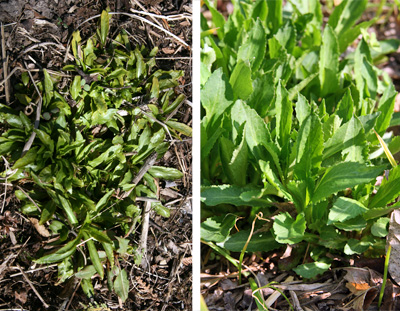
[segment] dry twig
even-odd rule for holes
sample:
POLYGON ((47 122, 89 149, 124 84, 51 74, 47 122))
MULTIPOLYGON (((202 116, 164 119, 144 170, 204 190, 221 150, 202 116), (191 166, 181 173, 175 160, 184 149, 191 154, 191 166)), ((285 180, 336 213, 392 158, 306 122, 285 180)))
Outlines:
MULTIPOLYGON (((4 31, 4 27, 2 23, 1 24, 1 43, 2 47, 3 67, 3 71, 4 75, 2 76, 6 77, 8 74, 8 58, 6 54, 5 36, 4 31)), ((7 80, 5 83, 5 89, 6 103, 9 104, 10 100, 9 86, 7 80)))
POLYGON ((17 266, 21 272, 23 276, 36 295, 40 300, 43 304, 46 309, 50 308, 49 307, 49 306, 44 300, 36 289, 33 284, 26 275, 25 273, 19 265, 17 262, 17 266))

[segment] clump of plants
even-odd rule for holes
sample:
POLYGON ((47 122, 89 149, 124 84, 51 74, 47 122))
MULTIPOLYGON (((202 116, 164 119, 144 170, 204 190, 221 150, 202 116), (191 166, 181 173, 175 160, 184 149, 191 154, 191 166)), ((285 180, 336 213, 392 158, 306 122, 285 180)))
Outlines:
POLYGON ((327 24, 323 25, 320 1, 287 1, 284 7, 282 1, 233 1, 234 10, 227 20, 208 1, 204 0, 213 17, 209 23, 202 15, 201 66, 201 100, 202 106, 201 139, 202 216, 201 235, 204 242, 236 264, 229 252, 252 251, 269 251, 289 245, 296 245, 292 252, 291 264, 280 268, 293 270, 302 277, 312 278, 332 267, 333 259, 327 254, 379 256, 385 254, 385 240, 390 212, 399 206, 396 200, 400 193, 399 166, 392 167, 383 149, 386 144, 393 155, 399 151, 399 139, 386 132, 391 123, 397 93, 389 77, 375 65, 388 53, 396 51, 399 46, 399 40, 378 41, 367 30, 379 17, 356 24, 367 6, 367 1, 343 1, 332 11, 327 24), (252 222, 260 211, 263 217, 256 221, 252 232, 252 222), (240 232, 232 230, 236 222, 240 232), (238 216, 245 218, 237 221, 238 216))
POLYGON ((165 71, 156 68, 155 56, 158 49, 149 50, 145 47, 133 46, 124 29, 113 38, 109 36, 109 14, 104 11, 101 16, 98 32, 83 42, 78 31, 74 32, 70 46, 76 63, 66 65, 63 69, 71 74, 71 79, 66 83, 61 83, 56 75, 50 75, 44 68, 42 81, 34 82, 25 71, 21 77, 22 81, 14 86, 17 100, 12 106, 0 105, 0 119, 6 123, 9 129, 0 136, 0 153, 11 166, 1 174, 16 190, 15 195, 22 203, 22 213, 38 221, 39 233, 54 238, 47 246, 54 246, 39 252, 33 262, 40 264, 58 263, 58 285, 73 276, 81 280, 81 285, 86 294, 91 297, 94 291, 91 279, 95 277, 102 279, 106 276, 109 289, 114 290, 123 301, 127 299, 129 291, 129 283, 126 270, 121 266, 121 262, 131 256, 139 265, 143 254, 131 240, 142 220, 142 209, 136 198, 150 202, 152 209, 161 216, 168 217, 171 213, 158 198, 158 180, 178 180, 184 175, 175 168, 154 165, 155 159, 160 159, 170 147, 172 139, 181 139, 181 135, 191 135, 191 128, 176 121, 171 113, 186 99, 177 87, 183 71, 165 71))

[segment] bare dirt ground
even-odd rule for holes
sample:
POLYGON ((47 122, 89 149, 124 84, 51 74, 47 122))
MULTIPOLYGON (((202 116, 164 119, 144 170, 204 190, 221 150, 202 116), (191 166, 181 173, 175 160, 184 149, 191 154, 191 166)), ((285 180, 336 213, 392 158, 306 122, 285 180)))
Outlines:
MULTIPOLYGON (((176 167, 184 172, 184 178, 176 185, 177 191, 168 189, 161 192, 171 208, 171 217, 165 220, 153 214, 148 236, 148 252, 149 264, 147 269, 143 269, 128 260, 124 263, 124 267, 129 273, 131 291, 126 302, 122 304, 116 295, 109 292, 105 283, 98 282, 95 286, 96 296, 89 300, 82 291, 77 281, 73 278, 65 284, 55 285, 57 278, 57 267, 52 266, 36 271, 32 261, 37 250, 44 246, 46 239, 40 236, 30 221, 19 212, 20 203, 13 194, 14 189, 8 185, 5 190, 4 182, 0 184, 0 309, 7 310, 162 310, 192 310, 192 275, 191 252, 192 239, 191 182, 191 140, 188 139, 174 145, 161 161, 161 165, 176 167)), ((192 122, 191 97, 192 87, 191 83, 192 65, 190 48, 192 40, 191 11, 191 0, 119 0, 115 1, 87 0, 74 1, 70 0, 10 0, 0 2, 0 21, 5 25, 1 45, 7 56, 2 55, 7 64, 8 74, 13 74, 8 83, 10 102, 14 101, 12 86, 21 74, 14 68, 32 64, 39 68, 44 68, 60 71, 65 64, 64 58, 70 37, 73 31, 79 28, 83 40, 93 33, 97 26, 97 19, 90 19, 109 7, 111 12, 124 12, 144 17, 180 38, 182 43, 168 35, 164 31, 128 16, 117 14, 112 17, 110 33, 115 33, 124 28, 129 34, 133 44, 146 45, 151 49, 156 46, 160 49, 156 57, 158 67, 167 70, 184 70, 185 74, 181 82, 181 92, 185 94, 188 100, 178 111, 175 117, 190 126, 192 122), (167 16, 176 15, 182 17, 175 20, 156 19, 145 13, 167 16)), ((4 84, 0 89, 0 103, 6 103, 5 88, 4 84)), ((0 66, 0 82, 5 78, 4 66, 0 66)), ((4 125, 0 124, 0 133, 4 132, 4 125)), ((0 170, 4 169, 1 159, 0 170)))

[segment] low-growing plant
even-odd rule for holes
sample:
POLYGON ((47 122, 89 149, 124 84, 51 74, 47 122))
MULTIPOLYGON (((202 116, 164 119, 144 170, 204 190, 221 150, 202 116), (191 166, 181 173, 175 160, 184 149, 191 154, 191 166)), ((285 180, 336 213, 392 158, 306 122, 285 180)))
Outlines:
POLYGON ((132 256, 139 265, 143 254, 131 241, 130 235, 134 234, 141 221, 142 211, 137 199, 150 201, 155 212, 164 217, 169 217, 171 211, 158 200, 158 180, 175 180, 184 176, 179 170, 169 167, 155 166, 154 162, 162 157, 171 145, 172 136, 179 140, 181 135, 191 135, 191 128, 171 118, 171 114, 186 98, 176 90, 183 71, 165 71, 156 68, 155 58, 157 47, 150 51, 145 47, 133 46, 124 29, 112 39, 109 35, 109 14, 104 11, 101 16, 99 28, 96 34, 83 42, 78 31, 74 32, 71 45, 75 63, 66 65, 63 70, 71 73, 72 78, 61 83, 58 75, 51 75, 44 68, 42 81, 34 83, 26 72, 22 74, 22 82, 14 85, 17 101, 11 106, 0 104, 0 117, 10 128, 0 136, 0 153, 13 165, 1 175, 19 189, 14 193, 22 203, 22 213, 39 220, 40 234, 59 238, 49 244, 54 247, 49 251, 41 250, 34 261, 39 264, 58 263, 58 285, 73 276, 80 279, 82 288, 88 296, 92 296, 94 291, 91 279, 96 275, 102 280, 106 275, 109 289, 114 290, 123 301, 127 299, 129 291, 129 283, 126 270, 121 267, 120 262, 132 256), (39 107, 38 114, 32 113, 34 106, 39 107))
POLYGON ((306 278, 312 278, 330 268, 333 260, 327 254, 381 256, 385 253, 385 237, 387 233, 388 213, 399 205, 394 203, 400 193, 399 166, 391 168, 375 131, 388 145, 392 153, 399 152, 399 139, 386 132, 389 126, 398 122, 392 116, 397 93, 389 77, 374 64, 399 47, 399 40, 377 41, 374 35, 366 31, 379 17, 356 24, 367 6, 367 1, 343 1, 333 11, 325 26, 320 1, 287 1, 284 7, 282 1, 242 0, 233 1, 234 9, 227 20, 206 0, 206 4, 212 15, 210 23, 202 16, 201 65, 201 100, 202 106, 201 137, 202 217, 201 234, 203 240, 209 245, 214 243, 228 251, 241 252, 250 233, 250 224, 260 210, 268 222, 257 220, 255 230, 246 251, 268 251, 280 248, 287 244, 294 244, 291 264, 280 268, 292 270, 306 278), (231 233, 238 216, 243 216, 247 220, 238 227, 243 230, 231 233), (215 26, 216 36, 211 35, 215 26))

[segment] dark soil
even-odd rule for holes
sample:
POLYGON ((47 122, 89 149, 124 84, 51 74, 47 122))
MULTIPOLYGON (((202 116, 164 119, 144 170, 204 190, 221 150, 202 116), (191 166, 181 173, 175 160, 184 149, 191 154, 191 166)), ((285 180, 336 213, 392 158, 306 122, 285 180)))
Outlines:
MULTIPOLYGON (((191 251, 192 247, 191 168, 191 139, 174 144, 169 152, 160 160, 161 164, 175 167, 183 171, 185 176, 174 188, 178 191, 167 188, 161 189, 161 195, 171 209, 171 216, 168 220, 152 214, 148 238, 148 255, 149 263, 147 269, 140 268, 129 258, 122 265, 129 272, 130 288, 129 297, 125 303, 121 303, 116 295, 108 291, 106 282, 98 279, 94 283, 96 293, 94 298, 88 299, 82 291, 77 281, 73 277, 66 283, 57 285, 57 266, 50 266, 44 269, 30 272, 41 267, 32 263, 36 252, 44 246, 47 239, 40 235, 29 220, 19 211, 20 203, 13 194, 15 190, 12 185, 0 181, 0 309, 41 310, 192 310, 192 270, 191 251), (26 277, 20 275, 22 269, 26 277), (48 309, 44 308, 45 303, 49 305, 48 309)), ((185 74, 181 82, 180 92, 185 94, 188 100, 178 111, 174 117, 188 125, 192 126, 191 94, 192 90, 191 79, 192 70, 191 51, 192 34, 191 17, 191 2, 187 0, 119 0, 115 1, 81 0, 77 1, 69 0, 11 0, 0 2, 0 20, 5 26, 4 42, 7 55, 8 73, 13 72, 8 84, 10 96, 9 105, 14 101, 12 87, 21 74, 18 70, 12 72, 14 68, 29 66, 40 69, 45 68, 60 72, 65 63, 64 59, 69 40, 73 31, 79 28, 83 41, 96 31, 97 19, 87 20, 109 7, 111 12, 124 12, 133 14, 132 10, 166 16, 179 14, 182 18, 174 20, 157 19, 160 25, 187 43, 188 47, 169 36, 165 32, 125 15, 112 15, 110 33, 114 34, 123 28, 129 33, 133 44, 145 45, 151 49, 156 46, 160 49, 156 57, 157 67, 168 70, 184 70, 185 74)), ((6 104, 5 87, 3 84, 0 88, 0 103, 6 104)), ((0 63, 0 82, 5 78, 3 67, 0 63)), ((0 160, 0 171, 4 170, 4 160, 0 160)), ((5 129, 5 125, 0 123, 0 135, 5 129)), ((149 16, 134 12, 139 16, 145 17, 154 22, 149 16)), ((140 238, 135 235, 132 242, 140 238)), ((42 74, 38 71, 36 77, 42 74)))

